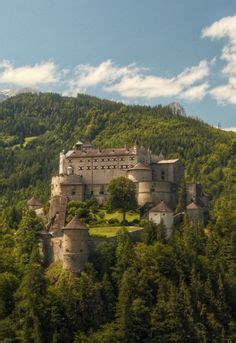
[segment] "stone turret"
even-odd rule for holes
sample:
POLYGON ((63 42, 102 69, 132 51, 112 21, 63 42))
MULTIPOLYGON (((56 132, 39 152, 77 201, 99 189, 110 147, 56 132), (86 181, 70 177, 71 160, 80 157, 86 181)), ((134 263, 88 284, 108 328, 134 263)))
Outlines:
POLYGON ((188 216, 190 223, 196 223, 203 224, 204 222, 204 211, 202 207, 200 206, 195 202, 191 202, 186 208, 186 212, 188 216))
POLYGON ((164 201, 162 201, 154 207, 149 211, 149 220, 151 220, 156 224, 160 224, 162 220, 167 230, 167 235, 170 236, 172 227, 173 227, 174 222, 174 218, 173 211, 169 208, 168 207, 164 201))
POLYGON ((36 210, 42 208, 43 206, 39 200, 38 200, 34 197, 33 197, 27 201, 28 208, 32 210, 36 210))
POLYGON ((88 245, 89 235, 87 227, 81 222, 76 215, 63 229, 63 268, 77 274, 81 273, 84 269, 85 265, 88 260, 88 245))

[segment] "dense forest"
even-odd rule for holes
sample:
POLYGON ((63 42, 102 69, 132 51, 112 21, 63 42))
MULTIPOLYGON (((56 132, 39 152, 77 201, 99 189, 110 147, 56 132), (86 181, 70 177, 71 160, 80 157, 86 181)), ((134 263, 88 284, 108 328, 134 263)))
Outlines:
POLYGON ((75 98, 46 93, 42 94, 22 94, 0 103, 0 323, 0 342, 7 342, 232 342, 236 341, 236 198, 235 173, 236 134, 216 129, 197 119, 172 113, 169 107, 130 106, 80 94, 75 98), (58 155, 61 150, 71 148, 78 139, 102 147, 131 145, 136 142, 150 148, 155 153, 162 153, 168 158, 180 157, 185 167, 185 181, 200 181, 210 200, 210 218, 206 227, 191 224, 186 221, 167 240, 164 228, 146 222, 141 242, 133 243, 128 232, 124 229, 118 234, 115 244, 101 243, 91 256, 85 272, 78 276, 63 271, 59 263, 45 269, 39 251, 39 233, 43 228, 43 222, 26 208, 26 200, 34 194, 47 207, 50 195, 50 177, 58 170, 58 155))

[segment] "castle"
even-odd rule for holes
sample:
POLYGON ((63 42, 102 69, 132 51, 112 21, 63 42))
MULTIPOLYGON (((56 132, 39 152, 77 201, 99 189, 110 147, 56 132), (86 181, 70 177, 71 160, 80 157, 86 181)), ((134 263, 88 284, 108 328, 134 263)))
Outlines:
MULTIPOLYGON (((165 160, 162 154, 156 155, 144 147, 135 145, 132 147, 100 149, 79 141, 69 152, 61 152, 59 159, 59 173, 51 179, 51 197, 48 223, 42 236, 42 251, 48 263, 59 260, 63 261, 64 268, 78 273, 83 270, 84 265, 88 258, 89 251, 93 244, 93 239, 89 236, 87 228, 76 217, 66 226, 66 216, 67 202, 73 200, 82 201, 93 196, 100 205, 105 202, 108 196, 108 186, 111 180, 121 176, 129 178, 135 183, 137 202, 140 207, 151 209, 149 213, 149 219, 157 223, 163 220, 169 230, 174 224, 174 214, 178 201, 178 191, 184 175, 184 167, 179 159, 165 160)), ((206 210, 207 200, 203 193, 199 184, 192 183, 186 185, 186 201, 188 205, 186 211, 193 220, 203 221, 206 210)), ((31 199, 27 205, 40 213, 40 204, 31 199)))
POLYGON ((107 187, 112 179, 122 176, 127 177, 135 182, 137 191, 137 201, 140 206, 150 203, 156 203, 163 199, 170 207, 175 208, 177 201, 177 189, 183 177, 184 172, 184 168, 179 159, 165 160, 161 153, 159 156, 154 155, 149 149, 135 145, 131 148, 115 148, 103 149, 95 148, 90 145, 78 142, 73 149, 66 153, 62 152, 60 155, 59 170, 59 175, 52 178, 52 199, 56 196, 65 195, 70 200, 77 200, 81 201, 92 196, 96 198, 99 203, 103 203, 107 198, 107 187))

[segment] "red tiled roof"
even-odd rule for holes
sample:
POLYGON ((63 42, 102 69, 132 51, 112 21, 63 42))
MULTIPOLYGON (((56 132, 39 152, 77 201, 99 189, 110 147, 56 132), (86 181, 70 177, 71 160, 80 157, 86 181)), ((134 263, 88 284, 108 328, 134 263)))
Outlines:
POLYGON ((72 220, 64 227, 64 230, 68 230, 66 229, 72 230, 70 229, 75 230, 87 230, 87 228, 84 223, 83 223, 79 220, 77 216, 74 216, 72 220))
POLYGON ((151 212, 174 212, 169 208, 168 207, 164 201, 161 201, 160 203, 153 207, 150 211, 151 212))
POLYGON ((42 206, 41 202, 38 200, 33 196, 32 198, 27 201, 27 205, 30 206, 42 206))
POLYGON ((186 208, 186 209, 195 210, 199 209, 201 207, 199 206, 194 202, 190 203, 186 208))
POLYGON ((89 148, 87 149, 81 149, 69 151, 66 153, 66 157, 90 157, 109 156, 114 156, 135 155, 136 153, 133 147, 129 149, 127 148, 111 148, 103 149, 89 148))

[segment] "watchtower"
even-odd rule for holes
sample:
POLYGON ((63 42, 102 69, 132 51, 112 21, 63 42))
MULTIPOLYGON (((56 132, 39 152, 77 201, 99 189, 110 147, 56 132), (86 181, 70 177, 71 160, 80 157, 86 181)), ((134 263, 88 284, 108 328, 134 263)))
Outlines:
POLYGON ((63 268, 77 274, 81 273, 84 269, 85 265, 88 260, 88 245, 89 235, 87 227, 81 222, 79 220, 77 216, 75 216, 63 229, 63 268))

